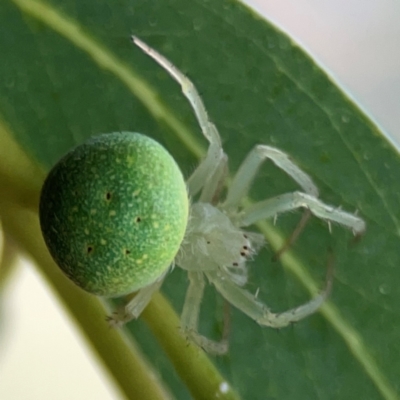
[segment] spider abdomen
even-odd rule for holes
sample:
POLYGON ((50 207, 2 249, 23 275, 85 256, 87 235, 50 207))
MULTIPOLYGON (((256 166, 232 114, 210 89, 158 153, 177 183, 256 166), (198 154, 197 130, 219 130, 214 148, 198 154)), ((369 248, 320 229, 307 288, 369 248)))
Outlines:
POLYGON ((94 137, 71 151, 59 161, 49 174, 42 191, 40 206, 40 221, 46 243, 53 257, 63 272, 79 286, 92 293, 105 296, 117 296, 136 290, 153 282, 169 267, 179 249, 186 227, 188 215, 188 201, 186 188, 181 172, 173 159, 163 147, 152 139, 138 133, 118 132, 94 137))

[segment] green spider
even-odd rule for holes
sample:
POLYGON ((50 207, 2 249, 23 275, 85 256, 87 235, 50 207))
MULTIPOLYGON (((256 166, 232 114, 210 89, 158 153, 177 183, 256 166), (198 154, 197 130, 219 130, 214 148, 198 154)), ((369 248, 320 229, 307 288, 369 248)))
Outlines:
POLYGON ((71 151, 56 164, 47 178, 42 191, 40 206, 40 220, 44 237, 51 254, 64 273, 80 287, 99 296, 116 297, 137 291, 136 296, 110 317, 111 324, 117 326, 139 316, 163 282, 169 270, 175 265, 187 271, 189 283, 181 318, 181 329, 192 340, 208 352, 223 353, 227 351, 226 339, 218 343, 198 333, 198 320, 206 278, 226 300, 261 325, 280 328, 306 317, 317 311, 328 295, 330 280, 320 294, 303 305, 281 313, 274 313, 254 295, 245 289, 248 273, 247 260, 255 256, 264 243, 263 235, 244 230, 258 221, 300 208, 305 208, 318 218, 343 225, 358 235, 365 231, 365 222, 357 216, 325 204, 318 199, 318 189, 310 177, 291 161, 285 153, 275 148, 258 144, 248 155, 233 178, 224 200, 216 202, 227 178, 228 158, 222 148, 219 134, 215 126, 209 119, 203 103, 193 83, 169 61, 138 38, 132 37, 133 42, 167 71, 180 85, 195 113, 203 134, 209 143, 208 153, 186 183, 175 161, 163 147, 152 139, 138 133, 120 132, 96 136, 71 151), (262 163, 268 159, 290 176, 302 190, 284 194, 241 208, 241 201, 245 197, 262 163), (199 197, 197 202, 189 205, 189 198, 199 197))

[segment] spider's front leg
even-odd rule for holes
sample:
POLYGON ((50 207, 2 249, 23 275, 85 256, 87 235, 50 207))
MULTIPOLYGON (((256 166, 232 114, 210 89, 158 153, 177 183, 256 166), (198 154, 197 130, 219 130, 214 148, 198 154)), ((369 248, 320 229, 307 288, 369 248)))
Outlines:
POLYGON ((359 235, 365 232, 366 225, 364 220, 352 214, 325 204, 313 196, 300 192, 294 192, 285 194, 259 202, 247 208, 241 216, 237 224, 242 227, 248 226, 260 220, 265 219, 272 218, 279 214, 301 208, 309 209, 314 216, 329 222, 335 222, 352 230, 354 234, 359 235))
POLYGON ((318 199, 318 189, 310 177, 295 164, 291 161, 288 155, 281 151, 272 147, 261 145, 257 145, 249 154, 241 165, 233 180, 232 184, 228 192, 226 200, 222 206, 225 209, 238 207, 242 198, 248 194, 249 188, 255 177, 261 165, 265 160, 270 159, 281 169, 300 185, 304 192, 296 192, 284 194, 267 200, 256 203, 245 210, 236 222, 238 226, 243 227, 248 226, 262 219, 274 218, 279 214, 300 208, 304 208, 311 211, 316 217, 329 221, 336 222, 350 229, 356 234, 362 234, 365 229, 365 222, 360 218, 354 215, 325 204, 318 199))
MULTIPOLYGON (((231 210, 236 211, 239 206, 241 201, 248 193, 250 187, 257 173, 263 162, 269 159, 279 168, 281 169, 295 181, 297 182, 304 192, 316 197, 319 195, 318 189, 310 177, 295 164, 291 160, 287 154, 273 147, 262 145, 257 145, 248 155, 242 163, 233 179, 231 186, 228 192, 227 197, 224 203, 221 207, 227 210, 231 210)), ((278 259, 283 252, 294 242, 306 224, 310 216, 310 212, 306 211, 303 216, 297 227, 280 250, 275 254, 274 259, 278 259)))
POLYGON ((188 100, 195 114, 203 134, 210 144, 206 156, 190 177, 187 182, 189 193, 192 196, 196 195, 203 187, 208 180, 214 175, 217 169, 226 157, 223 151, 219 134, 215 126, 210 120, 202 100, 196 88, 189 78, 185 75, 174 65, 162 55, 135 36, 132 37, 133 42, 147 54, 151 57, 161 66, 180 84, 183 93, 188 100))
POLYGON ((250 187, 257 173, 263 162, 269 159, 300 185, 304 192, 318 198, 318 189, 308 174, 301 170, 296 164, 292 162, 287 154, 273 147, 262 145, 257 145, 248 155, 242 163, 234 177, 228 192, 227 197, 222 207, 227 208, 237 208, 240 204, 241 200, 247 195, 250 187))

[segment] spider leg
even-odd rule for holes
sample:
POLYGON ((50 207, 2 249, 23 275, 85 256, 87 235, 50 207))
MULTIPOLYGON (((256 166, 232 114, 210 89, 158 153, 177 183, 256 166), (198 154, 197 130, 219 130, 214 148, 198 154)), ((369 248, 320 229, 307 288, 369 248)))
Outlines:
POLYGON ((277 328, 281 328, 298 321, 314 313, 318 310, 330 293, 332 281, 332 266, 330 265, 328 269, 327 280, 326 286, 322 292, 308 302, 304 304, 281 313, 273 313, 267 306, 246 290, 238 286, 227 276, 225 272, 221 270, 217 271, 207 271, 206 274, 210 280, 223 297, 227 299, 230 303, 261 325, 277 328))
POLYGON ((181 86, 183 93, 188 100, 195 114, 203 134, 210 144, 206 157, 189 178, 187 183, 190 195, 193 196, 199 192, 203 186, 207 178, 212 175, 219 164, 224 155, 219 134, 214 124, 210 121, 206 110, 202 100, 196 88, 189 78, 184 75, 181 71, 162 55, 135 36, 132 36, 132 41, 147 54, 152 58, 170 74, 181 86))
POLYGON ((318 197, 318 189, 310 177, 295 164, 292 162, 287 154, 275 148, 264 145, 257 145, 248 155, 242 163, 233 179, 232 183, 229 189, 226 200, 223 205, 224 208, 231 207, 236 208, 239 204, 243 197, 247 195, 249 188, 262 164, 265 160, 270 159, 274 164, 285 172, 300 185, 303 190, 311 196, 318 197))
POLYGON ((224 185, 226 179, 228 174, 228 157, 224 154, 219 163, 213 174, 209 177, 205 177, 205 183, 202 190, 200 195, 199 202, 215 204, 219 203, 219 197, 224 185))
POLYGON ((257 203, 247 208, 239 218, 238 222, 239 226, 247 226, 252 224, 259 220, 264 219, 272 218, 277 214, 286 212, 301 208, 309 209, 314 215, 329 222, 335 222, 348 228, 358 235, 363 233, 366 227, 365 222, 360 218, 352 214, 325 204, 313 196, 302 192, 293 192, 274 197, 257 203))
POLYGON ((295 229, 287 239, 280 249, 276 252, 272 258, 272 261, 277 261, 286 250, 295 242, 307 223, 312 214, 309 210, 306 210, 303 214, 302 218, 301 219, 297 225, 295 229))
POLYGON ((188 271, 189 281, 189 286, 186 295, 181 318, 181 329, 183 333, 187 335, 190 339, 207 352, 213 354, 223 354, 227 352, 228 348, 228 342, 225 338, 219 342, 214 341, 205 337, 198 332, 198 323, 201 303, 203 296, 205 284, 204 276, 202 272, 188 271))
POLYGON ((119 327, 133 319, 137 319, 146 307, 151 300, 154 293, 159 290, 163 282, 167 272, 165 272, 158 280, 147 286, 139 290, 133 298, 126 304, 122 306, 115 312, 110 316, 107 319, 110 325, 114 327, 119 327))

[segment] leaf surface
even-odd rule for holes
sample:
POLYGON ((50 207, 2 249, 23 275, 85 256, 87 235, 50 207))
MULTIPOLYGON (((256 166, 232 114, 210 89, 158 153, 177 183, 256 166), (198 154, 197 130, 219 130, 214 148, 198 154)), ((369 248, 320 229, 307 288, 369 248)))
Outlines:
MULTIPOLYGON (((313 219, 281 262, 270 262, 273 253, 296 226, 301 213, 279 217, 276 227, 271 224, 259 227, 270 243, 251 265, 249 289, 254 292, 260 287, 260 297, 275 311, 281 311, 306 301, 312 291, 323 286, 329 247, 335 256, 335 278, 332 296, 320 313, 280 331, 261 327, 233 309, 229 355, 214 360, 218 367, 244 399, 397 399, 399 390, 400 352, 400 260, 399 243, 400 221, 400 157, 382 134, 295 43, 264 20, 235 1, 186 1, 181 0, 158 2, 120 0, 112 3, 102 0, 95 3, 66 0, 45 4, 26 0, 9 0, 0 4, 0 19, 4 34, 0 35, 0 115, 16 141, 38 165, 48 169, 69 149, 94 134, 117 131, 135 131, 147 134, 162 143, 176 159, 187 177, 207 148, 192 112, 175 82, 151 60, 130 44, 129 35, 135 34, 165 55, 192 79, 202 96, 211 117, 218 127, 233 173, 254 145, 264 143, 285 150, 318 183, 323 201, 358 213, 368 222, 367 232, 355 246, 351 234, 336 226, 331 234, 323 222, 313 219), (42 11, 34 14, 37 3, 42 11)), ((188 398, 188 392, 143 322, 139 320, 130 324, 129 328, 178 399, 188 398)), ((270 164, 265 164, 251 193, 252 200, 257 200, 297 189, 296 185, 270 164)), ((202 310, 202 332, 217 338, 221 328, 223 302, 210 287, 206 294, 202 310)), ((166 281, 163 290, 180 313, 187 284, 185 273, 175 270, 166 281)), ((18 163, 17 159, 0 163, 0 179, 18 163)), ((0 146, 6 142, 1 135, 0 146)))

